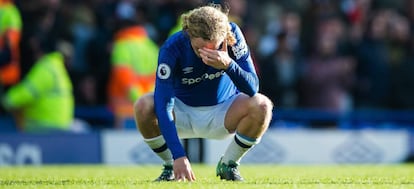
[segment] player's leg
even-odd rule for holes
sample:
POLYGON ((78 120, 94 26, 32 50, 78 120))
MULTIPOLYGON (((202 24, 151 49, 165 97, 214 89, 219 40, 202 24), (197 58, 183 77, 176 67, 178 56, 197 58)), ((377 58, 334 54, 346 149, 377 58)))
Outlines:
POLYGON ((173 160, 171 151, 168 148, 164 139, 161 134, 160 130, 158 126, 156 117, 154 109, 154 97, 152 92, 141 97, 134 105, 134 116, 137 128, 143 136, 144 140, 149 146, 164 162, 164 169, 162 173, 155 181, 167 181, 174 180, 173 167, 173 160))
POLYGON ((260 139, 267 129, 271 121, 273 105, 271 101, 265 96, 261 94, 256 94, 253 98, 243 94, 238 96, 229 108, 226 114, 225 121, 225 127, 230 132, 235 132, 234 140, 230 143, 217 167, 217 173, 222 179, 231 180, 244 180, 239 174, 237 168, 241 159, 255 144, 259 143, 260 139))
POLYGON ((153 138, 161 135, 161 133, 157 123, 157 121, 154 108, 154 97, 153 93, 149 93, 144 95, 135 102, 134 107, 134 116, 137 128, 145 139, 149 138, 153 138))
POLYGON ((243 94, 239 96, 235 100, 229 108, 226 114, 225 121, 225 125, 226 129, 230 132, 235 132, 243 135, 250 138, 260 138, 264 133, 267 129, 270 123, 272 116, 273 104, 269 98, 259 93, 252 97, 243 94))

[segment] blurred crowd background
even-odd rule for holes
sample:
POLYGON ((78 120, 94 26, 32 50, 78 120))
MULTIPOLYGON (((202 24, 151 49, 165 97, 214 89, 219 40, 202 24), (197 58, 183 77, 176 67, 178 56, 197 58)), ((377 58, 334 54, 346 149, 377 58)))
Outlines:
POLYGON ((160 46, 178 23, 179 17, 183 12, 210 2, 220 3, 230 8, 229 18, 241 27, 251 51, 260 80, 260 91, 270 97, 275 104, 275 109, 312 109, 333 112, 346 112, 358 110, 384 110, 397 111, 414 109, 414 37, 414 0, 235 0, 210 1, 198 0, 155 0, 151 1, 137 0, 14 0, 21 14, 23 26, 20 46, 22 78, 28 72, 35 61, 34 53, 36 49, 31 43, 36 39, 49 38, 59 41, 60 46, 71 56, 67 68, 72 81, 76 108, 95 107, 106 107, 108 103, 107 87, 111 68, 111 53, 115 33, 124 19, 136 19, 146 28, 149 37, 160 46))

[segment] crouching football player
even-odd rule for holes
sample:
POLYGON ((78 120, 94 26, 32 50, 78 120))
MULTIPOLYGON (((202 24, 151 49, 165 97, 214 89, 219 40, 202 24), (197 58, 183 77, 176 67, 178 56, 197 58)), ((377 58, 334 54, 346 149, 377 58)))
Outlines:
POLYGON ((217 175, 222 179, 236 181, 244 180, 237 169, 241 159, 252 147, 258 143, 271 122, 273 103, 265 96, 258 93, 258 80, 246 41, 240 29, 235 23, 229 22, 227 14, 219 4, 209 4, 192 10, 182 16, 182 30, 169 37, 160 49, 158 63, 156 85, 154 93, 146 94, 137 101, 134 106, 136 124, 145 141, 149 146, 164 162, 164 168, 162 174, 155 180, 160 181, 181 180, 194 181, 196 178, 192 170, 191 165, 181 144, 179 139, 194 138, 223 139, 227 137, 234 138, 219 161, 216 170, 217 175))

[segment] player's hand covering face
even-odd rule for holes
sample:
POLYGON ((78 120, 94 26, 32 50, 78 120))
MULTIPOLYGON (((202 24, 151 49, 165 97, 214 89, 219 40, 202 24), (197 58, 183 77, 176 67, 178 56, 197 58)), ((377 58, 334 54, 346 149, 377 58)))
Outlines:
POLYGON ((228 54, 227 46, 227 42, 226 40, 218 41, 213 41, 205 40, 201 38, 194 38, 192 39, 191 40, 191 44, 197 56, 199 56, 205 64, 214 67, 214 68, 223 70, 227 69, 230 63, 231 63, 231 59, 228 54), (221 47, 220 49, 220 45, 221 43, 221 47))

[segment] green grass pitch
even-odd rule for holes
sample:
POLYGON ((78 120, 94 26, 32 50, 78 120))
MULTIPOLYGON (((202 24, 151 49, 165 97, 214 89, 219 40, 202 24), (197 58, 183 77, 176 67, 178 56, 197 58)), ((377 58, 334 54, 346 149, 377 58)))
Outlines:
POLYGON ((37 166, 18 166, 0 167, 0 188, 42 189, 45 188, 68 188, 72 189, 79 188, 110 188, 121 189, 132 188, 136 189, 147 188, 152 188, 156 189, 165 188, 203 188, 234 189, 255 188, 259 189, 268 188, 296 188, 300 189, 313 188, 330 188, 334 189, 347 188, 351 189, 376 188, 414 188, 414 165, 410 164, 386 165, 284 165, 242 164, 239 168, 242 175, 247 181, 239 183, 218 180, 220 179, 215 176, 215 166, 211 165, 193 164, 193 169, 198 179, 194 182, 152 182, 161 172, 161 165, 155 165, 111 166, 97 165, 59 165, 37 166))

